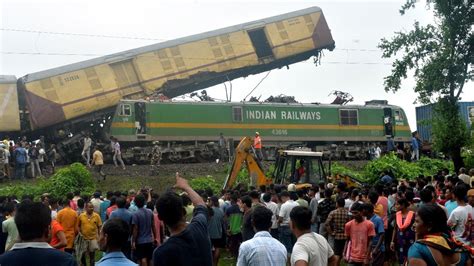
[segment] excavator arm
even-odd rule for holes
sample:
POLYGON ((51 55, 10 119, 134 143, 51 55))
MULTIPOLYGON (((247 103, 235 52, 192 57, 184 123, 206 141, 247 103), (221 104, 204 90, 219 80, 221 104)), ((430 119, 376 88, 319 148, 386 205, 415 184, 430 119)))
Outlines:
POLYGON ((252 153, 252 138, 248 137, 244 137, 239 143, 235 150, 235 155, 232 164, 231 168, 227 177, 224 184, 224 189, 228 189, 235 185, 236 180, 239 173, 243 164, 245 164, 248 171, 251 184, 254 184, 258 186, 263 185, 267 185, 271 183, 272 179, 267 178, 264 172, 252 153))

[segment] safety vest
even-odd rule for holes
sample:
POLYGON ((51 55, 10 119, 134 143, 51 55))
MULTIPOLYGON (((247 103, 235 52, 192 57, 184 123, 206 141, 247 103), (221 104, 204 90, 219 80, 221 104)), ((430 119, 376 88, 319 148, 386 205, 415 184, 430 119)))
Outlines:
POLYGON ((258 137, 255 137, 254 142, 254 148, 259 149, 263 148, 262 147, 261 139, 260 136, 256 136, 258 137))

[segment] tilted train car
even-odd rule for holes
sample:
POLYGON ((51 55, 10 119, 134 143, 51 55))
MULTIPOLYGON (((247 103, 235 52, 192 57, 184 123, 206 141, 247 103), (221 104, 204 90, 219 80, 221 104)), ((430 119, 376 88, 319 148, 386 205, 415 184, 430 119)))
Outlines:
POLYGON ((17 80, 15 76, 0 75, 0 131, 20 131, 20 113, 18 101, 17 80))
POLYGON ((116 106, 121 99, 139 99, 151 94, 162 93, 169 98, 218 84, 222 82, 299 62, 319 54, 322 49, 334 49, 334 42, 320 7, 312 7, 306 9, 173 40, 43 71, 26 75, 18 80, 19 101, 14 97, 9 98, 7 106, 9 114, 19 109, 24 113, 21 129, 10 125, 18 126, 20 117, 16 117, 13 124, 0 112, 0 133, 11 131, 33 132, 36 137, 42 134, 49 137, 77 135, 82 131, 87 131, 93 121, 101 120, 113 114, 116 106))
MULTIPOLYGON (((253 136, 257 130, 261 135, 265 143, 276 147, 280 144, 284 145, 297 141, 311 147, 322 144, 365 143, 386 142, 389 135, 397 142, 410 142, 410 129, 405 113, 401 107, 385 104, 374 104, 369 102, 364 105, 301 104, 254 103, 248 102, 219 103, 215 102, 176 102, 166 101, 162 102, 123 100, 118 106, 110 127, 110 134, 124 142, 148 142, 156 140, 166 143, 192 141, 198 140, 204 143, 208 141, 217 141, 219 134, 223 133, 225 137, 237 141, 246 136, 253 136)), ((194 155, 182 150, 185 154, 181 157, 189 157, 194 155)), ((175 151, 171 150, 176 158, 181 156, 175 151)))

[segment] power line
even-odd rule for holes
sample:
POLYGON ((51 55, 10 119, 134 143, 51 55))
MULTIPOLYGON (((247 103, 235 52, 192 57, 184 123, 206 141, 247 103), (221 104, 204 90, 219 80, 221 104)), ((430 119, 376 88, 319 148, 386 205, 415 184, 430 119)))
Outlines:
MULTIPOLYGON (((89 37, 101 38, 124 39, 136 40, 149 41, 169 41, 170 39, 155 38, 141 37, 121 36, 115 35, 93 34, 76 33, 68 32, 39 31, 39 30, 14 29, 10 28, 0 28, 0 31, 20 32, 27 33, 58 35, 70 36, 89 37)), ((340 48, 336 47, 334 51, 344 51, 373 52, 382 52, 378 49, 360 48, 340 48)), ((234 42, 230 45, 242 45, 249 46, 253 44, 249 43, 237 43, 234 42)), ((291 45, 295 48, 300 48, 307 49, 313 47, 307 47, 291 45)), ((200 41, 194 41, 197 42, 208 43, 208 40, 202 40, 200 41)))
POLYGON ((1 31, 19 32, 30 33, 46 34, 55 35, 77 36, 86 37, 93 37, 106 38, 123 39, 140 40, 144 40, 149 41, 147 40, 162 41, 166 41, 166 39, 149 38, 141 37, 119 36, 113 35, 91 34, 76 33, 64 32, 58 32, 44 31, 32 30, 18 29, 4 28, 0 28, 1 31))

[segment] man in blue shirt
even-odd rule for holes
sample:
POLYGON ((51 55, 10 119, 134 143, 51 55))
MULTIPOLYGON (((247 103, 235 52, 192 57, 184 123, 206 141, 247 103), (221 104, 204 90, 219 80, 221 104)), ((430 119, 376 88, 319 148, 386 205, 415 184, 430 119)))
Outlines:
POLYGON ((27 153, 22 143, 21 145, 18 141, 15 145, 16 147, 14 151, 15 165, 15 178, 20 179, 24 179, 25 177, 25 169, 27 161, 27 153))
POLYGON ((153 251, 153 247, 156 237, 156 229, 154 225, 154 217, 152 211, 145 207, 145 198, 143 194, 138 194, 134 200, 138 210, 132 214, 132 240, 131 244, 134 256, 140 263, 140 265, 149 265, 152 258, 153 251))
POLYGON ((271 236, 269 232, 272 225, 272 219, 273 213, 268 208, 261 206, 256 206, 251 214, 252 224, 257 232, 251 239, 244 242, 240 246, 237 266, 267 265, 272 266, 285 265, 287 260, 287 252, 285 246, 271 236))
POLYGON ((100 233, 99 244, 101 250, 105 252, 105 254, 99 261, 97 265, 100 266, 135 266, 137 265, 125 257, 121 250, 122 246, 129 241, 129 237, 130 233, 129 225, 124 221, 119 218, 112 218, 105 222, 102 228, 100 233))
POLYGON ((99 215, 100 215, 102 221, 105 222, 107 217, 106 216, 106 211, 110 206, 110 199, 112 198, 113 194, 113 192, 112 191, 108 191, 106 194, 106 199, 101 202, 99 206, 100 206, 100 211, 99 215))
MULTIPOLYGON (((132 213, 125 208, 126 206, 126 199, 122 197, 118 197, 120 198, 117 198, 116 202, 118 209, 112 212, 109 218, 109 219, 118 218, 122 220, 131 228, 132 217, 132 213)), ((122 247, 122 251, 128 259, 131 259, 131 235, 129 235, 129 241, 126 242, 122 247)))
POLYGON ((384 233, 385 235, 384 227, 384 223, 381 217, 375 214, 374 213, 374 206, 371 204, 363 204, 363 215, 367 217, 367 220, 369 220, 373 223, 376 234, 372 239, 371 247, 372 253, 371 261, 371 265, 383 265, 385 249, 384 244, 384 233))
POLYGON ((418 137, 418 132, 416 131, 412 133, 412 138, 411 145, 412 153, 411 160, 414 161, 420 160, 419 159, 419 145, 417 137, 418 137))

